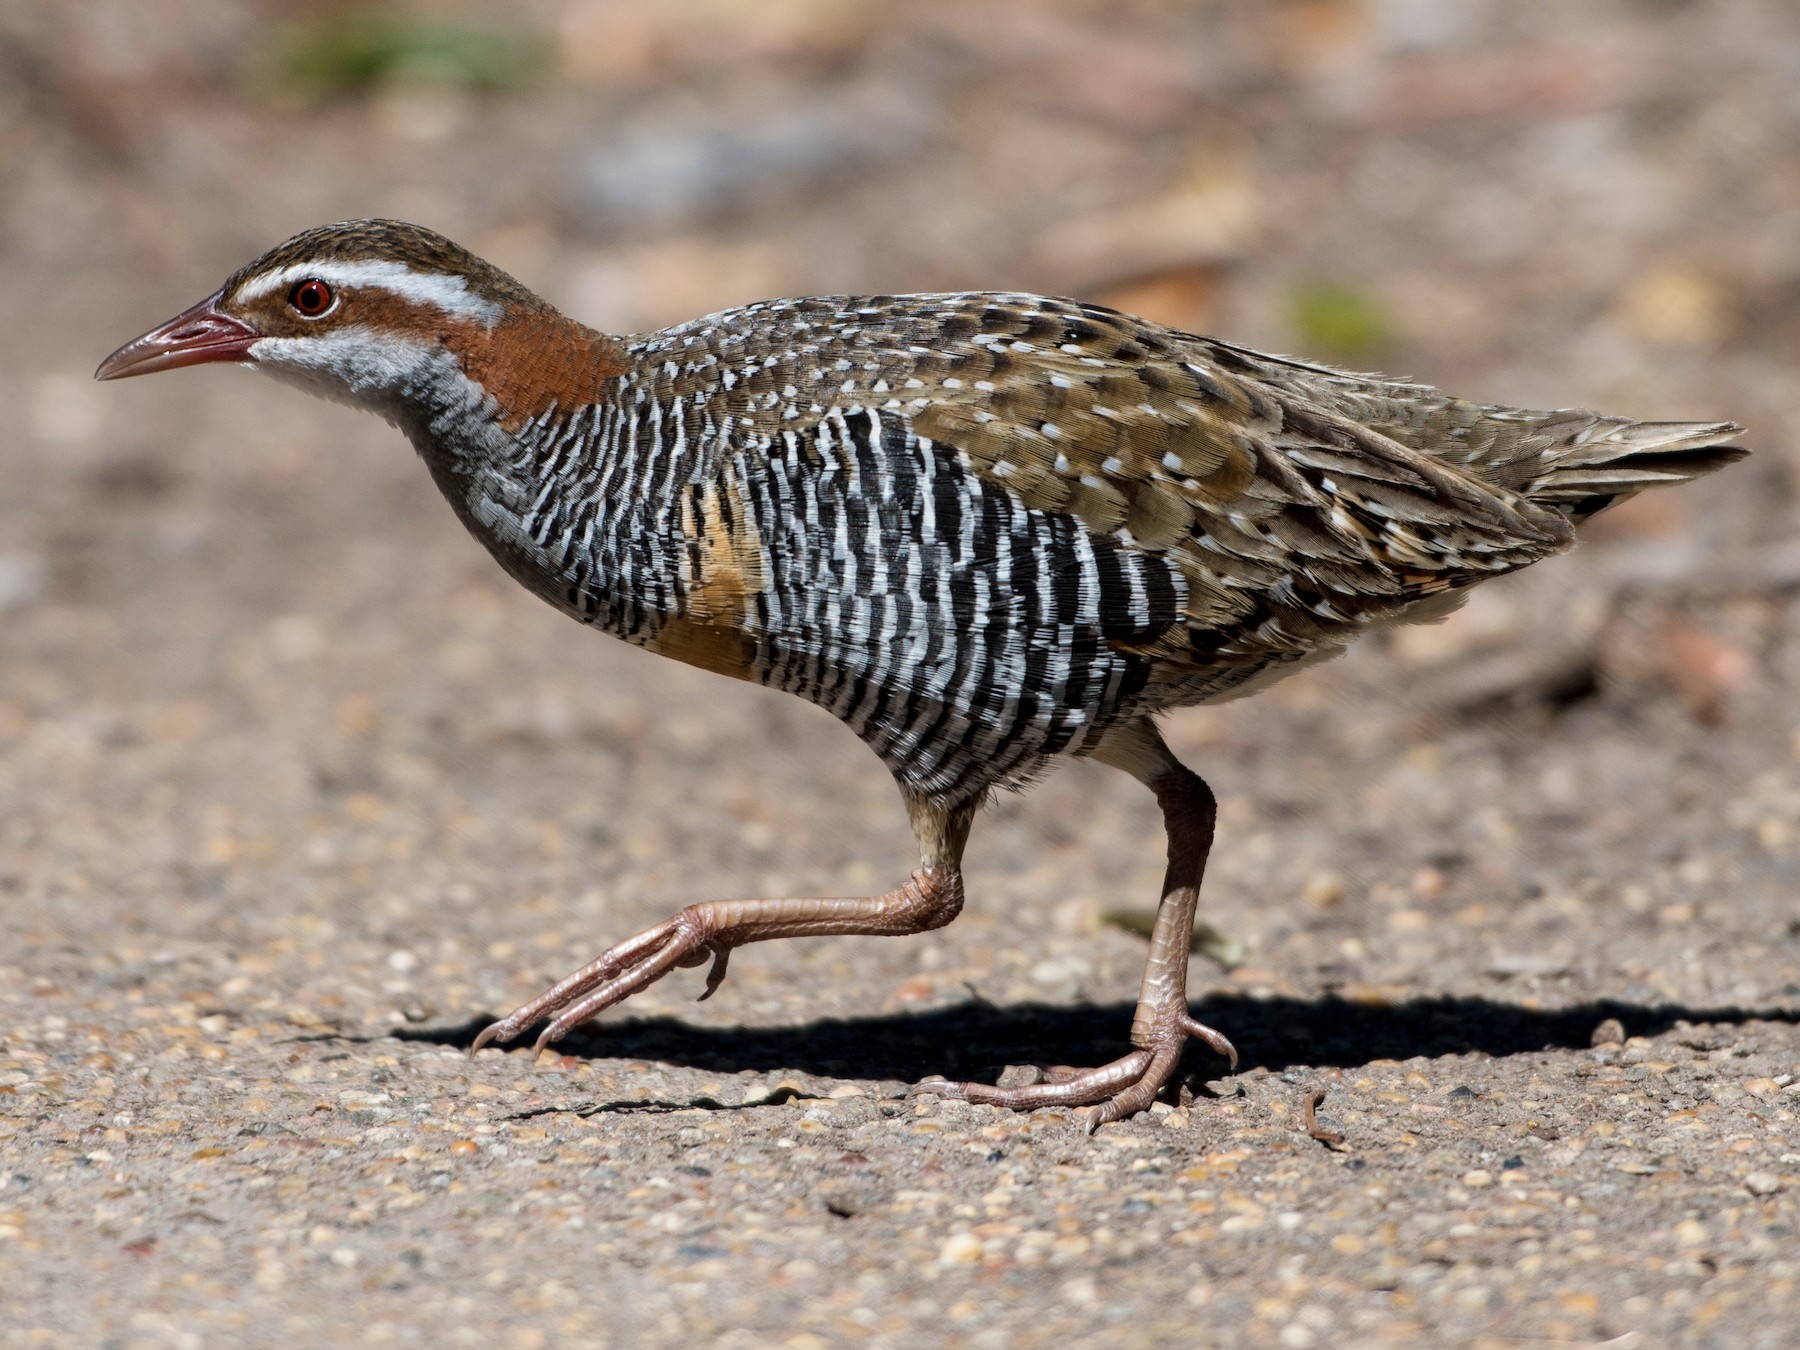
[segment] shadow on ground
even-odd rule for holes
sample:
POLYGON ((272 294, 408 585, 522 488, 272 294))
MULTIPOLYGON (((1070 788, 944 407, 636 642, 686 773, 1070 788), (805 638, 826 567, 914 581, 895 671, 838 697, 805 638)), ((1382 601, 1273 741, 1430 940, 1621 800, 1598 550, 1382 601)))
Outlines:
MULTIPOLYGON (((994 1005, 976 1001, 923 1013, 823 1020, 790 1027, 703 1028, 665 1017, 611 1023, 565 1037, 556 1049, 579 1058, 650 1060, 718 1072, 789 1070, 842 1078, 912 1081, 930 1074, 991 1080, 1003 1065, 1037 1063, 1101 1064, 1123 1053, 1134 1005, 994 1005)), ((1640 1005, 1606 999, 1554 1010, 1535 1010, 1479 998, 1435 997, 1377 1006, 1328 996, 1311 1000, 1213 995, 1192 1005, 1196 1018, 1230 1035, 1241 1055, 1241 1068, 1352 1067, 1374 1060, 1475 1053, 1500 1056, 1554 1048, 1587 1048, 1597 1025, 1608 1018, 1620 1021, 1628 1035, 1649 1037, 1689 1023, 1696 1048, 1710 1048, 1721 1041, 1709 1026, 1757 1021, 1800 1022, 1800 1008, 1697 1008, 1674 1004, 1640 1005)), ((489 1018, 454 1027, 399 1029, 394 1038, 467 1048, 489 1018)), ((1201 1050, 1189 1052, 1188 1071, 1206 1064, 1201 1050)))

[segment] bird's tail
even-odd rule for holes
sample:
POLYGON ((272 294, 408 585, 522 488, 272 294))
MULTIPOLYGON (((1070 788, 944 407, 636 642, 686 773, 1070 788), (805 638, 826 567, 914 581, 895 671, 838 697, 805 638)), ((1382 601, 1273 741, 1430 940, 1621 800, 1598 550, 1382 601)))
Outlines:
POLYGON ((1726 443, 1744 430, 1731 422, 1641 422, 1572 409, 1541 410, 1475 403, 1450 397, 1429 387, 1257 353, 1216 342, 1212 344, 1279 389, 1319 402, 1357 423, 1421 453, 1430 454, 1540 504, 1555 508, 1577 523, 1645 489, 1685 482, 1720 469, 1750 452, 1726 443))
POLYGON ((1544 446, 1520 489, 1531 501, 1555 507, 1579 523, 1594 514, 1645 489, 1682 483, 1711 473, 1746 456, 1747 448, 1724 443, 1744 430, 1734 423, 1641 422, 1589 414, 1572 414, 1586 422, 1544 446))

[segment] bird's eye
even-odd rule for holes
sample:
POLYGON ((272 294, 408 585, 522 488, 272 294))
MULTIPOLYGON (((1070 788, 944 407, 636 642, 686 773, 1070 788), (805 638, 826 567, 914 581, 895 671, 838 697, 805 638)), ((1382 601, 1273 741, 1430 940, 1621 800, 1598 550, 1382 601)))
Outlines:
POLYGON ((313 318, 320 317, 333 307, 334 295, 330 288, 319 279, 307 279, 297 284, 290 295, 290 305, 304 317, 313 318))

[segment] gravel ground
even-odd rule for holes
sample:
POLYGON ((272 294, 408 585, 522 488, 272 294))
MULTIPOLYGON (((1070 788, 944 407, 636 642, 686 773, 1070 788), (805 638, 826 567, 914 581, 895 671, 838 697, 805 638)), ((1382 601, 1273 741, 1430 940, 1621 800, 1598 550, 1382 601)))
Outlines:
POLYGON ((1778 0, 1639 4, 996 5, 979 26, 956 4, 535 4, 562 74, 510 95, 389 87, 308 101, 244 83, 284 7, 192 0, 156 9, 90 0, 0 17, 0 301, 18 320, 1 330, 0 757, 0 1345, 85 1347, 390 1344, 632 1346, 1792 1344, 1800 1300, 1800 714, 1800 563, 1794 544, 1800 273, 1800 20, 1778 0), (1076 764, 977 822, 964 917, 916 940, 802 940, 745 950, 713 1001, 682 971, 546 1054, 466 1050, 476 1029, 611 942, 703 896, 869 893, 905 875, 911 842, 891 783, 855 740, 819 711, 586 635, 516 591, 463 534, 392 431, 232 370, 96 388, 86 374, 107 349, 205 293, 242 260, 305 223, 375 212, 411 216, 455 233, 596 322, 627 329, 770 292, 1015 284, 1094 295, 1280 350, 1326 343, 1481 397, 1750 422, 1757 456, 1713 480, 1603 518, 1579 554, 1487 588, 1450 624, 1388 638, 1246 703, 1172 718, 1169 739, 1221 794, 1221 836, 1203 908, 1229 964, 1195 956, 1195 1014, 1236 1040, 1240 1073, 1192 1051, 1180 1097, 1087 1138, 1072 1117, 907 1098, 910 1081, 1118 1054, 1145 944, 1105 915, 1152 904, 1162 870, 1155 808, 1123 775, 1076 764))

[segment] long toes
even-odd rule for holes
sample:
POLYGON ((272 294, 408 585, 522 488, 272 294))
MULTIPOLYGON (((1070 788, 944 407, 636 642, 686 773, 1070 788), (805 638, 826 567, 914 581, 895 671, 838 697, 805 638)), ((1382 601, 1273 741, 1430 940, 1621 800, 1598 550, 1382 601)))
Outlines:
MULTIPOLYGON (((533 1047, 539 1051, 577 1025, 657 979, 675 965, 695 965, 706 959, 706 950, 691 933, 684 932, 678 917, 617 945, 534 1000, 523 1005, 479 1033, 471 1044, 470 1055, 493 1042, 509 1042, 542 1019, 550 1022, 533 1047)), ((714 974, 722 978, 722 970, 715 968, 714 974)))
POLYGON ((961 1083, 950 1085, 955 1090, 942 1093, 975 1103, 1015 1110, 1026 1110, 1054 1106, 1084 1106, 1106 1099, 1116 1088, 1110 1081, 1086 1081, 1075 1079, 1056 1083, 1045 1083, 1009 1088, 1002 1088, 980 1083, 961 1083))
MULTIPOLYGON (((929 1079, 916 1084, 915 1091, 1015 1110, 1026 1110, 1051 1106, 1085 1106, 1115 1098, 1142 1080, 1153 1059, 1149 1051, 1137 1050, 1104 1067, 1074 1071, 1059 1065, 1047 1082, 1008 1087, 977 1083, 929 1079)), ((1160 1080, 1150 1088, 1152 1096, 1160 1080)))
POLYGON ((1238 1062, 1237 1053, 1227 1038, 1183 1012, 1160 1019, 1149 1035, 1148 1048, 1139 1048, 1107 1065, 1086 1070, 1064 1065, 1032 1067, 1024 1073, 1011 1069, 1002 1077, 1016 1080, 1003 1086, 930 1078, 915 1085, 914 1092, 1017 1110, 1054 1106, 1076 1106, 1092 1108, 1084 1113, 1083 1126, 1090 1134, 1102 1124, 1124 1119, 1148 1108, 1175 1074, 1186 1039, 1193 1036, 1227 1059, 1234 1071, 1238 1062))
POLYGON ((565 1003, 537 1041, 540 1048, 559 1039, 573 1029, 660 979, 671 969, 680 964, 704 939, 696 935, 666 942, 640 955, 634 963, 626 966, 613 978, 574 1001, 565 1003))

